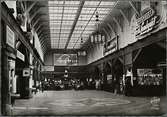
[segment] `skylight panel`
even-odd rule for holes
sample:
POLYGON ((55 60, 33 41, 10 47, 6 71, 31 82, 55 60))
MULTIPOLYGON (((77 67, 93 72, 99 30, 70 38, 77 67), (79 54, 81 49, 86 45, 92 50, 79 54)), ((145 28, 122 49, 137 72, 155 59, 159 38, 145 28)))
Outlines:
POLYGON ((85 1, 85 5, 84 3, 85 6, 88 5, 86 6, 93 5, 95 6, 99 4, 99 1, 85 1))

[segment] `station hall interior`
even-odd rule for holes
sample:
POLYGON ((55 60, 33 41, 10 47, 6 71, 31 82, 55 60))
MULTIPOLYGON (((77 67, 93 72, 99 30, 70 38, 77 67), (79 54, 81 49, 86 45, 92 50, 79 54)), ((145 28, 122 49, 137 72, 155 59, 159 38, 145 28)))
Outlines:
POLYGON ((0 111, 0 115, 10 115, 14 116, 21 115, 55 115, 108 115, 119 116, 132 115, 166 115, 166 69, 167 65, 166 61, 167 15, 167 1, 151 0, 59 0, 41 0, 37 1, 27 0, 1 0, 1 5, 0 10, 1 14, 0 37, 0 90, 1 88, 0 103, 1 107, 0 111))

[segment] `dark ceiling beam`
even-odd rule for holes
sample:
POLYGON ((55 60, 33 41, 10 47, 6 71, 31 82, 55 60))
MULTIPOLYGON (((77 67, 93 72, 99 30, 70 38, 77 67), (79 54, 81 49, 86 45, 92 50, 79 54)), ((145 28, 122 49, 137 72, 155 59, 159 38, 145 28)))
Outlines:
POLYGON ((35 27, 38 23, 40 20, 40 18, 38 19, 33 23, 32 22, 32 27, 35 27))
POLYGON ((112 18, 115 23, 116 23, 117 27, 119 27, 121 29, 121 33, 123 31, 123 27, 121 25, 115 17, 112 18))
POLYGON ((63 53, 62 54, 66 53, 71 54, 69 53, 74 54, 75 54, 79 51, 84 51, 81 49, 65 49, 67 50, 61 49, 51 49, 50 52, 55 53, 61 53, 59 54, 63 53))
POLYGON ((47 43, 42 43, 41 46, 43 49, 48 50, 50 50, 48 49, 52 47, 51 46, 47 46, 47 43))
POLYGON ((50 36, 49 38, 47 34, 42 34, 38 36, 39 39, 41 44, 43 44, 43 40, 47 41, 47 46, 51 46, 50 43, 50 36))
POLYGON ((42 43, 41 46, 43 49, 48 49, 48 46, 47 48, 46 43, 42 43))
POLYGON ((40 9, 42 8, 39 7, 30 17, 30 21, 32 21, 35 17, 41 10, 40 9))
POLYGON ((42 34, 38 36, 39 38, 46 37, 51 38, 48 36, 49 34, 42 33, 42 34))
POLYGON ((39 23, 39 24, 35 29, 37 33, 39 30, 42 26, 43 25, 39 23))
POLYGON ((28 2, 29 4, 28 0, 27 2, 24 3, 26 3, 25 8, 26 6, 24 14, 27 18, 29 24, 30 22, 30 13, 31 9, 33 9, 37 2, 33 2, 32 4, 28 6, 28 2))
MULTIPOLYGON (((39 36, 43 33, 44 30, 41 29, 38 33, 38 37, 39 36)), ((45 33, 46 33, 46 32, 45 31, 45 33)))
POLYGON ((50 40, 50 36, 46 34, 42 35, 38 38, 46 37, 44 38, 49 38, 50 40))
POLYGON ((39 29, 35 28, 37 33, 39 34, 41 31, 42 30, 43 31, 50 32, 50 30, 48 26, 46 25, 42 25, 39 27, 37 28, 39 29))
POLYGON ((48 45, 46 46, 51 46, 47 44, 49 44, 49 42, 48 38, 42 37, 44 38, 40 38, 40 41, 41 45, 46 44, 48 45), (44 44, 44 42, 45 42, 45 43, 44 44))
POLYGON ((49 50, 46 48, 42 48, 43 55, 45 56, 45 53, 49 50))
POLYGON ((40 40, 41 46, 49 47, 48 46, 49 42, 47 41, 49 40, 42 40, 41 42, 40 40))
MULTIPOLYGON (((83 33, 88 35, 90 33, 83 33)), ((60 34, 58 33, 51 33, 54 34, 60 34)), ((64 34, 70 34, 68 33, 61 33, 64 34)), ((77 34, 81 34, 79 33, 74 33, 77 34)))
POLYGON ((70 33, 66 44, 64 49, 66 50, 71 39, 71 37, 75 28, 75 27, 80 15, 85 1, 83 0, 79 2, 81 3, 80 4, 79 7, 77 11, 77 14, 73 23, 72 28, 70 33))
POLYGON ((25 13, 29 13, 32 8, 36 5, 37 1, 33 2, 30 6, 27 7, 25 13))
POLYGON ((48 41, 48 44, 49 42, 48 38, 49 40, 49 38, 44 36, 40 38, 39 39, 42 44, 43 40, 44 40, 48 41))
POLYGON ((59 34, 58 47, 59 48, 60 37, 62 29, 62 25, 64 13, 64 10, 65 0, 63 0, 63 6, 61 19, 60 27, 59 31, 60 29, 59 34))
POLYGON ((102 31, 106 30, 109 36, 110 39, 112 36, 112 32, 111 34, 110 29, 108 26, 103 27, 104 30, 102 31))
MULTIPOLYGON (((64 7, 62 6, 71 7, 78 7, 78 5, 72 4, 74 5, 68 4, 70 5, 65 5, 59 4, 61 5, 48 5, 50 6, 46 5, 36 5, 39 7, 64 7)), ((88 5, 87 7, 85 4, 84 8, 96 8, 96 6, 92 5, 88 5)), ((106 8, 113 7, 109 4, 108 6, 104 5, 101 6, 101 8, 106 8)), ((98 1, 99 0, 97 0, 97 1, 98 1)), ((103 0, 103 1, 104 1, 105 0, 103 0)), ((110 0, 110 1, 111 1, 112 0, 110 0)))
POLYGON ((137 15, 140 15, 140 13, 135 6, 132 0, 130 0, 129 3, 134 11, 137 15))
MULTIPOLYGON (((46 16, 46 13, 45 15, 40 13, 39 13, 37 14, 36 15, 32 20, 31 22, 34 22, 39 19, 42 21, 46 18, 43 16, 46 16)), ((47 16, 47 17, 48 17, 49 16, 47 16)), ((48 20, 47 19, 47 21, 48 21, 48 20)))
MULTIPOLYGON (((84 28, 84 29, 80 35, 80 37, 81 37, 87 26, 91 20, 95 13, 100 4, 102 0, 100 0, 98 6, 97 4, 96 8, 93 13, 91 17, 88 21, 85 27, 84 28)), ((74 48, 76 44, 80 38, 78 38, 78 39, 74 45, 73 48, 74 48)))
POLYGON ((129 26, 130 25, 130 21, 122 9, 119 10, 124 19, 128 22, 129 26))
POLYGON ((46 29, 48 33, 50 29, 49 28, 47 25, 38 25, 37 29, 36 27, 35 29, 38 34, 41 30, 45 30, 46 32, 46 29))
MULTIPOLYGON (((43 19, 42 22, 44 23, 48 22, 49 24, 49 22, 53 23, 57 24, 55 23, 60 24, 61 20, 59 19, 58 19, 46 20, 43 16, 39 16, 39 18, 43 19), (58 20, 59 22, 56 21, 58 20)), ((62 20, 65 21, 75 21, 72 19, 64 19, 66 20, 62 20)), ((90 21, 88 20, 78 20, 81 21, 90 21)), ((33 21, 35 19, 34 17, 33 21)), ((37 17, 36 19, 38 19, 37 17)), ((95 20, 94 22, 96 22, 95 20)))
POLYGON ((49 31, 44 29, 42 29, 38 32, 38 36, 40 36, 42 34, 46 34, 50 35, 49 31))
MULTIPOLYGON (((66 14, 75 15, 77 13, 74 12, 72 13, 64 13, 66 16, 66 14)), ((92 13, 82 13, 82 15, 92 15, 92 13)), ((107 13, 100 13, 100 15, 107 15, 107 13)), ((56 13, 57 14, 62 14, 60 13, 56 13)), ((50 13, 50 14, 54 14, 54 13, 50 13)))
POLYGON ((50 38, 51 37, 49 37, 45 35, 38 38, 41 40, 45 39, 46 40, 47 39, 49 45, 50 38))
POLYGON ((102 29, 109 38, 110 36, 110 35, 106 29, 104 28, 102 28, 102 29))
POLYGON ((113 28, 110 23, 107 23, 107 25, 114 34, 116 35, 116 32, 113 28))

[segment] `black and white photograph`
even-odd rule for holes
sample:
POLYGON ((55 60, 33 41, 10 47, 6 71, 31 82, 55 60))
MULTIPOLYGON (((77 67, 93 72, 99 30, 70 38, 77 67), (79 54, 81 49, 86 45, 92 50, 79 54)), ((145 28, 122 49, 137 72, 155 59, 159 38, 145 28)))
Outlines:
POLYGON ((1 4, 0 11, 0 17, 1 21, 0 28, 0 110, 0 116, 161 116, 163 117, 167 116, 167 92, 166 83, 167 59, 166 55, 167 51, 166 47, 167 41, 167 0, 0 0, 1 4))

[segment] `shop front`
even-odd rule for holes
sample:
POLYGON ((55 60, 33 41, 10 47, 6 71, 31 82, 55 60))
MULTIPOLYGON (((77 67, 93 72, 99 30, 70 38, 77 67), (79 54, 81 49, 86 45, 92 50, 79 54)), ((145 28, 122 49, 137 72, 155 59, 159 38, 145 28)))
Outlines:
POLYGON ((105 62, 104 67, 104 90, 113 92, 113 88, 112 85, 113 87, 112 82, 113 84, 112 79, 113 79, 112 74, 112 70, 111 61, 107 61, 109 62, 105 62))
POLYGON ((29 59, 29 53, 25 46, 20 42, 18 40, 17 44, 20 43, 19 46, 18 45, 17 47, 17 54, 16 65, 16 69, 17 85, 17 93, 21 95, 19 96, 22 98, 29 98, 30 96, 29 82, 30 76, 29 60, 28 57, 29 59))
POLYGON ((113 75, 112 83, 113 81, 112 85, 113 83, 113 89, 115 94, 120 93, 122 93, 123 89, 122 86, 123 88, 122 84, 123 76, 123 65, 124 67, 123 59, 121 57, 113 59, 113 69, 112 67, 113 71, 112 73, 113 75))
POLYGON ((16 36, 12 28, 4 23, 5 22, 1 21, 2 31, 1 29, 2 35, 2 58, 1 63, 2 75, 2 89, 4 90, 1 90, 2 98, 2 113, 4 114, 11 113, 10 109, 12 105, 14 102, 14 97, 16 97, 16 78, 15 74, 16 68, 15 70, 16 62, 16 53, 15 44, 16 36))
POLYGON ((155 43, 143 48, 142 49, 139 56, 137 58, 134 63, 134 75, 136 76, 137 80, 137 85, 134 89, 134 94, 139 95, 165 95, 166 89, 166 50, 163 45, 165 45, 165 41, 164 41, 156 43, 155 43), (161 45, 159 45, 159 43, 161 43, 161 45))

